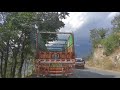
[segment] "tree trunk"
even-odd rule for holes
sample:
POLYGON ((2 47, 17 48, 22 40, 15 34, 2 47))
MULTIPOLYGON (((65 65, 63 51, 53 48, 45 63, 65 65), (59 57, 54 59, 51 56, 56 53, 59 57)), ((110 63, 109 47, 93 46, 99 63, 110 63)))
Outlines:
POLYGON ((18 76, 20 79, 22 76, 22 74, 21 74, 24 61, 24 54, 23 56, 24 53, 22 51, 21 58, 21 64, 19 69, 18 76))
POLYGON ((13 60, 12 62, 11 65, 12 63, 11 68, 11 74, 10 75, 12 79, 13 73, 13 60))
POLYGON ((11 77, 14 78, 15 76, 17 63, 17 56, 19 52, 21 41, 21 39, 23 35, 21 35, 21 36, 18 43, 18 47, 13 50, 13 54, 14 62, 11 72, 11 77), (14 50, 15 50, 15 51, 14 52, 14 50))
POLYGON ((26 77, 26 64, 27 64, 25 60, 25 66, 24 73, 24 77, 26 77))
POLYGON ((8 61, 9 51, 9 40, 7 43, 6 51, 5 60, 4 69, 4 73, 3 77, 6 78, 7 65, 8 61))
POLYGON ((28 75, 28 62, 27 64, 27 77, 28 75))
POLYGON ((24 56, 24 52, 25 44, 25 39, 23 42, 22 48, 21 52, 22 50, 21 55, 21 62, 20 67, 18 73, 18 77, 21 78, 23 76, 21 74, 23 65, 24 63, 24 58, 25 60, 24 56))
POLYGON ((16 77, 15 76, 16 69, 17 61, 17 54, 15 54, 14 57, 14 64, 12 72, 12 78, 16 77))
POLYGON ((3 77, 3 67, 2 69, 3 65, 3 51, 1 51, 1 63, 0 67, 1 73, 1 77, 3 77))

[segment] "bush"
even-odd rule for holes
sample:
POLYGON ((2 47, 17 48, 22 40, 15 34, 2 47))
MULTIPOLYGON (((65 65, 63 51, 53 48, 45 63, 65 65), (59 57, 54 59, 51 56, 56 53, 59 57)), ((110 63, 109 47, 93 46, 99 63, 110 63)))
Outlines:
POLYGON ((101 40, 105 38, 108 31, 108 29, 100 28, 99 29, 95 28, 91 30, 90 31, 90 38, 92 42, 93 47, 96 48, 101 41, 101 40))
POLYGON ((115 34, 113 34, 109 36, 101 41, 101 43, 104 47, 106 55, 110 55, 119 45, 119 40, 120 36, 115 34))

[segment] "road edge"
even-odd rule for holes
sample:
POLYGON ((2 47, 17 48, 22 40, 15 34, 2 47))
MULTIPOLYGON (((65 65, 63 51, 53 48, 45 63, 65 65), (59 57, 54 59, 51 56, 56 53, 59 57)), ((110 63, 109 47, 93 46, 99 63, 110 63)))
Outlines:
POLYGON ((87 66, 84 67, 87 69, 91 68, 92 69, 101 70, 113 73, 120 74, 120 72, 118 71, 108 70, 99 68, 87 66))

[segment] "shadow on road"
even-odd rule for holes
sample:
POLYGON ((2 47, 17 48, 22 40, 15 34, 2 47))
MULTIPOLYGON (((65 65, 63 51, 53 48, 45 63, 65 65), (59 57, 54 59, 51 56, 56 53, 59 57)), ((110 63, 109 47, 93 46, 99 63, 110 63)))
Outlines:
POLYGON ((36 77, 36 75, 31 75, 25 78, 69 78, 67 77, 61 76, 57 76, 45 77, 39 76, 41 77, 36 77))

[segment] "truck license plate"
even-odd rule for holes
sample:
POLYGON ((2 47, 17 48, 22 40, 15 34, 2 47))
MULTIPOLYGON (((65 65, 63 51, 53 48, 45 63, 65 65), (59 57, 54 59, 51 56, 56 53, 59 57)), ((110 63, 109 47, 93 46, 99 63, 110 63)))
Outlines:
POLYGON ((59 63, 52 63, 51 62, 50 67, 61 67, 63 65, 59 63))

